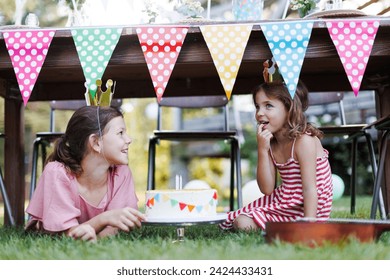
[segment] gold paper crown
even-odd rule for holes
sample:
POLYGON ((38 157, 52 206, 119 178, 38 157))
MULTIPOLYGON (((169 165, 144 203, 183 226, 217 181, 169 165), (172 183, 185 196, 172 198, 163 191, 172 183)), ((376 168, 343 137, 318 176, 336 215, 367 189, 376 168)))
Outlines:
POLYGON ((93 95, 89 89, 87 83, 85 83, 86 90, 85 95, 87 106, 110 106, 115 87, 115 82, 114 82, 110 79, 107 80, 106 85, 107 90, 104 93, 101 88, 102 82, 99 78, 97 81, 96 79, 96 85, 97 87, 96 92, 94 96, 93 95))
POLYGON ((265 83, 270 84, 283 84, 284 82, 283 78, 279 71, 279 67, 273 57, 272 59, 268 59, 265 61, 263 63, 264 70, 263 71, 263 75, 265 83))

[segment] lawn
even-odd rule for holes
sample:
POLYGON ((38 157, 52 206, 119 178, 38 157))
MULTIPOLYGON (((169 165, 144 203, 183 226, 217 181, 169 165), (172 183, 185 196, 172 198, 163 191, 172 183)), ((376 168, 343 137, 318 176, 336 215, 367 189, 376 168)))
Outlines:
MULTIPOLYGON (((216 260, 242 259, 287 260, 353 260, 357 259, 366 260, 390 260, 390 232, 385 232, 377 242, 361 243, 352 239, 343 241, 338 244, 327 244, 321 247, 313 248, 302 245, 284 243, 278 242, 270 244, 266 243, 261 233, 223 232, 215 225, 189 226, 185 231, 185 242, 173 242, 176 238, 176 232, 174 227, 164 226, 165 227, 148 226, 134 232, 121 234, 115 237, 100 240, 96 243, 90 243, 58 237, 55 238, 43 235, 33 235, 25 234, 22 229, 0 227, 0 259, 5 260, 152 260, 203 260, 207 259, 216 260)), ((358 197, 356 215, 349 214, 349 197, 335 201, 332 214, 332 218, 356 218, 360 219, 369 217, 370 201, 369 197, 358 197)))

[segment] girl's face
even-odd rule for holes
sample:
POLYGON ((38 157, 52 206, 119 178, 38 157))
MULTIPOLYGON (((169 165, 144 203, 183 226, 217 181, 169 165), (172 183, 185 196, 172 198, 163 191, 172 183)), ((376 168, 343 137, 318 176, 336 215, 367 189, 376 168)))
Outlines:
POLYGON ((103 154, 107 161, 111 164, 118 164, 116 165, 124 164, 128 164, 128 145, 133 141, 126 132, 126 127, 123 118, 119 116, 113 119, 109 122, 105 128, 106 132, 103 136, 103 154))
POLYGON ((256 110, 255 117, 258 124, 263 124, 263 129, 268 129, 271 133, 275 133, 279 131, 284 128, 287 121, 287 115, 288 113, 283 104, 279 99, 268 97, 262 89, 256 93, 255 100, 255 106, 256 110))

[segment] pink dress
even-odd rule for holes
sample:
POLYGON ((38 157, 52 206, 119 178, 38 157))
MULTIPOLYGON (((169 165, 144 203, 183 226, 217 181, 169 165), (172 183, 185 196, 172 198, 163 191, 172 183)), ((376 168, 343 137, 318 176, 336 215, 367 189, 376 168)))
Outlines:
MULTIPOLYGON (((265 230, 266 226, 266 222, 270 221, 274 222, 293 221, 304 216, 302 180, 299 162, 293 158, 295 141, 294 142, 292 148, 290 159, 285 163, 277 163, 270 149, 271 156, 276 167, 279 172, 282 182, 282 184, 274 190, 272 194, 260 198, 250 203, 246 206, 235 211, 229 212, 226 220, 219 225, 223 229, 228 229, 232 228, 233 222, 238 215, 245 215, 251 218, 261 229, 265 230)), ((329 218, 331 210, 333 193, 333 188, 330 165, 328 159, 328 151, 324 149, 324 155, 317 158, 316 175, 318 200, 317 215, 317 220, 325 220, 329 218)))
POLYGON ((76 178, 66 170, 63 164, 58 162, 51 162, 46 165, 40 178, 36 189, 26 211, 32 217, 25 228, 37 228, 52 232, 61 232, 85 222, 98 215, 108 210, 129 207, 137 209, 138 198, 136 197, 132 174, 127 165, 118 165, 111 169, 108 180, 108 191, 97 207, 90 204, 78 193, 78 184, 76 178))

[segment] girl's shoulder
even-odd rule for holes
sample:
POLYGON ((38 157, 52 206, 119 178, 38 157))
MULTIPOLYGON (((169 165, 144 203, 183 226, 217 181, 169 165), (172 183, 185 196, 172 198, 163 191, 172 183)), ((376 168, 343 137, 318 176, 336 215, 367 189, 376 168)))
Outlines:
POLYGON ((124 175, 131 174, 131 171, 128 165, 116 165, 112 166, 111 170, 113 171, 111 171, 114 175, 118 175, 120 176, 124 175))
POLYGON ((72 178, 74 177, 68 170, 63 163, 56 161, 51 161, 53 162, 49 162, 46 164, 43 172, 46 174, 50 174, 53 176, 58 176, 72 178))
POLYGON ((298 148, 307 149, 311 147, 315 147, 319 145, 321 145, 321 143, 318 137, 310 135, 305 133, 300 136, 296 138, 295 142, 295 146, 296 150, 298 148))
POLYGON ((115 165, 111 167, 111 175, 113 179, 114 177, 116 182, 120 182, 133 179, 133 176, 131 171, 128 165, 115 165))
POLYGON ((313 136, 309 134, 304 134, 297 138, 296 139, 296 140, 294 152, 298 154, 299 153, 303 155, 307 155, 307 153, 312 152, 319 156, 323 154, 323 150, 324 150, 320 140, 317 136, 313 136))
POLYGON ((54 172, 62 172, 66 171, 64 164, 57 161, 51 161, 46 164, 44 169, 47 173, 47 171, 54 172))

